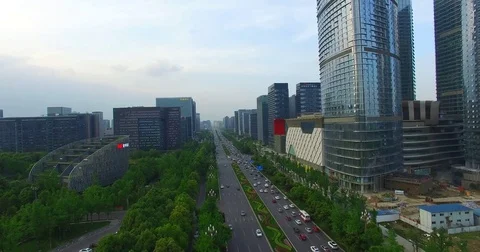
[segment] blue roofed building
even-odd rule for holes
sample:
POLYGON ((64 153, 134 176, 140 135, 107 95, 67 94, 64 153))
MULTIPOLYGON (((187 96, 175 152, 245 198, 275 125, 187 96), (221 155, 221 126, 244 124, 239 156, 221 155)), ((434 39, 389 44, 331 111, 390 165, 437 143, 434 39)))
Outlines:
POLYGON ((377 210, 376 222, 379 223, 385 222, 389 222, 396 221, 400 219, 400 212, 397 210, 391 209, 387 209, 385 210, 377 210))
POLYGON ((440 228, 450 229, 461 228, 467 227, 474 226, 474 213, 473 209, 467 207, 461 204, 442 204, 438 205, 423 205, 418 207, 420 211, 420 224, 425 227, 429 229, 440 228))

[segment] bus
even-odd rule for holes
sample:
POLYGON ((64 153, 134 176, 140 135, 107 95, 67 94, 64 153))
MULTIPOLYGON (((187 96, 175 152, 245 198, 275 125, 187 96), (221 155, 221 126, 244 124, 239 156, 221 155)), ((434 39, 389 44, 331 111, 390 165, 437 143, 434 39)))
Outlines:
POLYGON ((303 210, 298 211, 300 212, 300 216, 304 222, 308 222, 312 219, 310 219, 310 215, 305 211, 303 210))

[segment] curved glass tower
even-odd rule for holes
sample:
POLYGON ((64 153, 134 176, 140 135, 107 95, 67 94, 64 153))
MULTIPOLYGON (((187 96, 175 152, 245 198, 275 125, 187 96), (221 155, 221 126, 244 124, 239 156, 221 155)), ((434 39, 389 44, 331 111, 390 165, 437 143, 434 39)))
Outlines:
POLYGON ((322 109, 325 117, 324 136, 324 162, 327 173, 339 179, 341 186, 360 191, 376 190, 382 187, 382 176, 402 168, 402 131, 400 75, 400 65, 397 22, 398 2, 391 0, 317 0, 317 15, 319 46, 320 80, 322 84, 322 109))

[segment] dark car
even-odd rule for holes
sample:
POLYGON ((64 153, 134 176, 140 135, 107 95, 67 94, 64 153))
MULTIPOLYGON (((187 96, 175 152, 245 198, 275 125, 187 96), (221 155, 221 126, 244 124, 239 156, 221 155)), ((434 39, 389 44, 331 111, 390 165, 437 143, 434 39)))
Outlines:
POLYGON ((285 218, 287 221, 291 221, 293 219, 289 216, 285 216, 285 218))
POLYGON ((240 189, 241 188, 237 187, 237 191, 240 191, 240 189))
POLYGON ((307 238, 308 237, 304 234, 300 234, 299 237, 302 241, 305 241, 307 238))
POLYGON ((313 226, 313 231, 318 233, 319 231, 320 233, 320 230, 318 226, 313 226))
POLYGON ((295 233, 299 233, 300 231, 298 228, 294 227, 293 229, 295 233))
POLYGON ((278 202, 274 199, 273 198, 272 203, 276 203, 278 202))
POLYGON ((331 250, 327 247, 323 245, 322 245, 319 247, 323 250, 322 251, 326 252, 330 252, 331 250))

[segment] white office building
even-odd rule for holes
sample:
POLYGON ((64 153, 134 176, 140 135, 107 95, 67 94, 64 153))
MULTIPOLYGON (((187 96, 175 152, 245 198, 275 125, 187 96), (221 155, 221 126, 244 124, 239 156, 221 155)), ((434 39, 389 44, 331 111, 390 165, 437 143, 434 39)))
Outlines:
POLYGON ((427 205, 419 206, 420 212, 420 224, 425 227, 432 229, 436 228, 438 229, 442 228, 447 229, 467 227, 474 226, 474 213, 473 209, 467 207, 460 204, 442 204, 440 205, 427 205))

